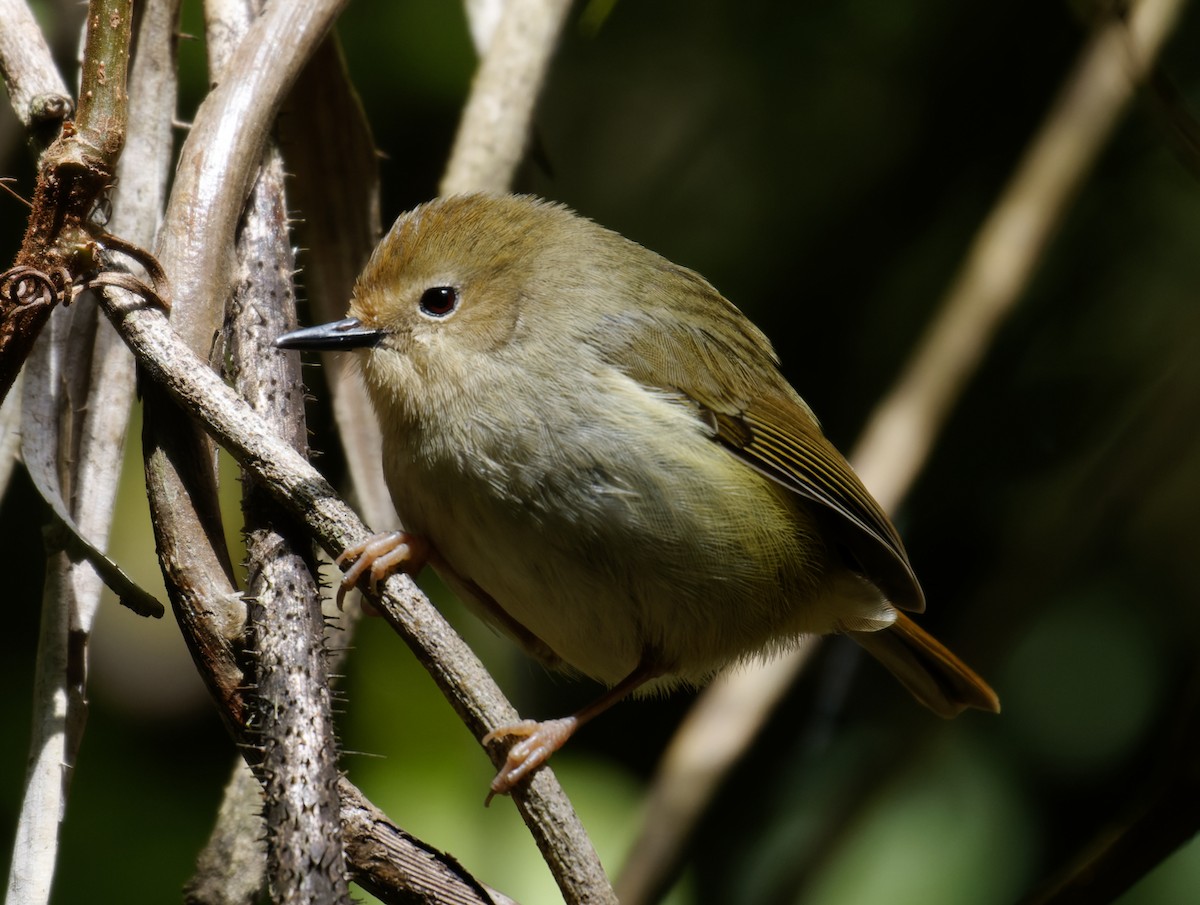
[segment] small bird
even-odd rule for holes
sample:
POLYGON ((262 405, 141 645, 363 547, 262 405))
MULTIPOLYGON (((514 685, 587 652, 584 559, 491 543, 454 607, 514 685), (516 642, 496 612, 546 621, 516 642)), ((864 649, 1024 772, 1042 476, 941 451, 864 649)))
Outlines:
POLYGON ((483 739, 516 738, 491 789, 503 795, 560 747, 579 726, 631 692, 704 682, 726 665, 786 649, 808 635, 846 633, 889 669, 920 702, 944 718, 970 707, 999 712, 998 698, 981 678, 903 612, 922 612, 925 599, 896 530, 783 375, 768 338, 702 277, 555 203, 528 196, 473 194, 433 200, 398 218, 358 279, 347 319, 288 333, 276 341, 282 348, 355 350, 383 432, 383 472, 404 529, 344 552, 343 594, 365 576, 373 584, 398 568, 415 574, 427 561, 476 613, 548 667, 583 674, 609 686, 606 694, 569 718, 499 727, 483 739))

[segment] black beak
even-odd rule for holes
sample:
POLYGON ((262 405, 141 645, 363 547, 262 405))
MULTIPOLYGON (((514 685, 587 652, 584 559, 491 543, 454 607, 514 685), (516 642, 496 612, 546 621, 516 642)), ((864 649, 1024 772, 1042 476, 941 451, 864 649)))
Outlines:
POLYGON ((366 327, 356 318, 347 318, 335 322, 299 329, 279 336, 275 341, 276 347, 288 349, 328 350, 343 350, 374 347, 386 335, 385 331, 366 327))

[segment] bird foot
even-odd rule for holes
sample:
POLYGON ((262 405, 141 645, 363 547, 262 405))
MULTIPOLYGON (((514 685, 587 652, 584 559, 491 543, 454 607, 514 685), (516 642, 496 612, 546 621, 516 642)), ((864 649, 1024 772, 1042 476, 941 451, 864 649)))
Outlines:
POLYGON ((343 608, 344 598, 356 585, 365 572, 368 576, 368 588, 374 593, 380 582, 396 572, 404 572, 413 576, 424 567, 430 551, 430 545, 424 538, 401 531, 374 534, 362 543, 349 547, 334 561, 340 568, 353 559, 353 564, 347 569, 337 591, 336 600, 339 611, 343 608))
POLYGON ((482 741, 485 746, 493 741, 513 737, 519 739, 509 748, 505 763, 492 781, 485 805, 497 794, 504 795, 510 793, 517 783, 546 762, 553 753, 564 745, 581 723, 577 717, 571 716, 559 719, 542 721, 525 720, 519 723, 498 728, 485 735, 482 741))

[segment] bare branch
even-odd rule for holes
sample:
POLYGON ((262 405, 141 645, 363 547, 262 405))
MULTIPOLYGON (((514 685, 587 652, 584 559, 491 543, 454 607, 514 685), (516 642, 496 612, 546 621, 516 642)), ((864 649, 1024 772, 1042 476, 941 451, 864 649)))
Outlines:
MULTIPOLYGON (((201 104, 183 149, 159 247, 159 260, 176 287, 173 316, 199 354, 208 354, 223 317, 224 304, 233 287, 234 238, 237 222, 261 162, 267 135, 287 88, 343 4, 342 3, 275 4, 252 25, 247 3, 208 4, 210 66, 222 82, 201 104)), ((209 442, 187 417, 151 386, 146 393, 145 449, 147 481, 162 567, 176 614, 197 664, 234 736, 239 738, 247 718, 242 690, 243 676, 232 645, 245 628, 245 606, 236 586, 220 526, 213 452, 209 442)))
POLYGON ((195 872, 184 886, 184 905, 258 905, 266 879, 266 852, 262 816, 262 786, 245 761, 238 757, 231 777, 225 788, 213 831, 199 855, 195 872))
MULTIPOLYGON (((224 303, 232 289, 235 228, 261 160, 267 134, 284 95, 302 65, 331 24, 345 0, 326 0, 301 4, 273 4, 251 26, 224 69, 222 80, 201 105, 183 148, 159 246, 159 261, 174 283, 173 321, 194 350, 207 355, 221 322, 224 303)), ((229 642, 241 633, 246 617, 221 532, 212 449, 189 420, 151 388, 146 391, 146 470, 155 530, 168 590, 178 618, 221 710, 236 726, 244 722, 239 684, 242 677, 229 642)))
MULTIPOLYGON (((355 280, 380 236, 378 155, 362 107, 349 81, 338 45, 327 39, 301 75, 279 120, 280 139, 292 179, 289 185, 290 196, 305 218, 296 226, 305 248, 305 282, 311 315, 316 323, 344 318, 355 280)), ((325 353, 321 359, 323 373, 332 393, 332 409, 357 502, 368 523, 380 529, 399 524, 383 476, 380 429, 359 375, 346 356, 325 353)))
POLYGON ((125 148, 117 165, 117 183, 113 193, 113 214, 107 226, 109 231, 135 246, 147 249, 153 245, 164 208, 174 142, 172 127, 178 92, 176 65, 178 23, 181 0, 156 0, 145 4, 140 16, 136 57, 132 60, 129 78, 129 118, 125 148))
POLYGON ((11 392, 0 404, 0 499, 6 490, 15 464, 20 443, 20 435, 19 426, 21 418, 20 404, 22 375, 18 375, 14 387, 15 392, 11 392))
POLYGON ((525 149, 533 110, 570 4, 568 0, 508 0, 477 73, 440 188, 441 195, 478 191, 506 192, 525 149))
POLYGON ((71 94, 54 62, 48 45, 27 3, 22 0, 0 0, 0 21, 5 25, 0 30, 0 74, 3 78, 14 110, 25 129, 31 130, 48 121, 53 122, 54 127, 72 111, 71 94))
POLYGON ((74 751, 69 749, 71 739, 78 740, 83 713, 80 681, 67 681, 69 669, 78 678, 79 657, 73 656, 69 643, 69 610, 64 606, 67 558, 50 555, 47 562, 33 695, 35 716, 30 747, 31 754, 5 898, 6 905, 38 905, 49 901, 58 847, 58 831, 70 777, 74 751))
POLYGON ((318 2, 269 4, 239 43, 218 84, 200 106, 182 150, 157 257, 175 284, 176 299, 172 323, 194 351, 207 353, 221 323, 224 304, 232 288, 235 230, 261 160, 268 133, 287 91, 345 4, 346 0, 322 0, 318 2))
MULTIPOLYGON (((339 816, 337 742, 332 716, 320 590, 314 575, 310 542, 295 518, 286 513, 250 473, 243 474, 253 676, 251 720, 245 731, 262 756, 252 763, 263 784, 269 882, 273 903, 350 902, 339 816)), ((302 453, 308 449, 299 358, 274 348, 274 338, 296 327, 295 300, 292 278, 295 267, 288 228, 282 160, 272 146, 260 172, 238 239, 240 277, 230 308, 228 328, 231 366, 236 388, 279 435, 302 453)))
POLYGON ((439 905, 514 905, 508 897, 479 883, 467 874, 449 857, 415 839, 396 826, 347 781, 343 780, 340 788, 347 852, 353 868, 355 881, 386 902, 427 902, 439 905))
POLYGON ((465 0, 465 5, 471 37, 477 53, 480 57, 484 55, 499 24, 508 0, 465 0))
POLYGON ((895 509, 924 464, 947 417, 991 343, 1001 322, 1020 298, 1076 194, 1139 84, 1150 70, 1183 5, 1179 0, 1142 0, 1134 5, 1127 21, 1116 17, 1094 31, 999 200, 981 227, 937 314, 890 392, 880 401, 863 431, 854 456, 856 469, 885 509, 895 509))
POLYGON ((124 146, 127 122, 128 91, 127 86, 132 29, 133 0, 93 0, 89 5, 83 62, 82 83, 75 123, 78 141, 75 145, 81 158, 92 155, 109 162, 114 168, 124 146))
POLYGON ((130 41, 132 0, 91 0, 87 22, 84 76, 81 88, 84 101, 76 118, 43 156, 25 236, 13 267, 17 272, 35 275, 59 290, 40 304, 21 297, 22 281, 4 280, 14 291, 0 294, 0 400, 5 396, 57 303, 69 301, 71 282, 99 269, 100 248, 94 240, 93 211, 109 187, 124 143, 128 53, 130 41))
MULTIPOLYGON (((9 900, 34 904, 48 897, 57 849, 57 831, 86 717, 87 645, 102 587, 100 573, 111 583, 125 579, 100 551, 107 544, 133 386, 132 359, 110 329, 97 330, 96 303, 86 296, 61 314, 34 351, 26 379, 29 393, 23 407, 22 439, 28 472, 73 538, 60 530, 49 561, 43 604, 43 631, 38 643, 61 647, 40 649, 30 772, 10 875, 9 900)), ((29 230, 19 259, 37 261, 43 266, 76 266, 73 256, 86 235, 91 208, 106 191, 124 143, 127 57, 130 37, 129 3, 93 4, 87 32, 88 43, 83 85, 85 100, 74 132, 60 140, 46 156, 29 230)), ((165 184, 169 145, 156 156, 139 155, 135 160, 146 178, 165 184)), ((129 582, 119 595, 149 614, 162 607, 129 582)), ((0 43, 16 34, 22 46, 49 55, 39 35, 8 31, 7 19, 0 43)), ((45 59, 38 79, 44 87, 58 76, 45 59)), ((157 206, 148 219, 152 236, 157 206)), ((19 368, 18 349, 9 361, 19 368)), ((29 13, 11 12, 17 21, 29 13)))

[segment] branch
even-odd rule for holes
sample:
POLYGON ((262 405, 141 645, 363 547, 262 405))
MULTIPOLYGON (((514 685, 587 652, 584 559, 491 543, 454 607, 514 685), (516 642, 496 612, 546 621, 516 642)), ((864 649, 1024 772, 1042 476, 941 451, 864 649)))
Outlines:
POLYGON ((286 93, 335 20, 347 0, 311 0, 304 3, 269 3, 262 16, 253 22, 219 76, 220 81, 201 104, 182 150, 157 257, 175 284, 172 324, 193 350, 206 354, 222 321, 224 304, 233 286, 232 265, 237 224, 261 162, 266 140, 286 93))
MULTIPOLYGON (((243 484, 253 682, 251 720, 242 735, 257 744, 260 758, 246 752, 263 785, 269 886, 273 903, 348 903, 350 899, 339 815, 338 782, 338 746, 333 722, 321 600, 309 542, 296 518, 283 511, 251 473, 244 473, 243 484)), ((293 275, 295 267, 288 229, 282 160, 277 150, 270 149, 252 195, 238 240, 240 279, 230 306, 228 338, 235 387, 268 424, 297 450, 307 451, 307 435, 299 358, 274 348, 274 338, 296 327, 293 275)))
POLYGON ((533 110, 570 4, 569 0, 508 0, 490 41, 474 82, 439 190, 442 195, 482 191, 507 192, 526 145, 533 110))
MULTIPOLYGON (((486 21, 495 16, 472 2, 469 11, 475 41, 487 45, 469 97, 439 190, 442 196, 465 192, 508 191, 527 142, 533 111, 570 4, 568 0, 507 0, 497 25, 486 21)), ((515 792, 513 797, 568 901, 615 902, 615 895, 588 839, 549 769, 534 772, 524 792, 515 792)), ((477 737, 499 724, 517 720, 517 713, 499 696, 489 717, 499 723, 479 723, 478 717, 459 711, 477 737)), ((382 608, 392 625, 402 632, 407 616, 398 599, 384 596, 382 608)), ((504 758, 496 747, 489 753, 498 767, 504 758)), ((428 669, 434 667, 417 651, 428 669)), ((487 676, 487 688, 496 688, 487 676)))
POLYGON ((374 895, 386 901, 427 902, 439 905, 515 905, 508 897, 481 884, 461 869, 453 859, 415 839, 396 826, 347 781, 342 780, 339 790, 342 802, 342 815, 347 853, 351 862, 353 879, 374 895))
MULTIPOLYGON (((99 330, 95 302, 81 297, 40 340, 27 367, 21 433, 26 469, 66 530, 55 530, 48 546, 47 581, 43 593, 30 763, 9 878, 8 901, 37 904, 48 899, 56 860, 58 829, 86 719, 87 644, 102 588, 100 573, 120 572, 100 551, 107 543, 133 385, 131 358, 109 329, 99 330)), ((90 11, 83 85, 86 98, 77 123, 43 155, 34 207, 18 264, 64 272, 63 288, 93 265, 90 214, 109 187, 124 139, 127 54, 129 39, 128 5, 95 3, 90 11)), ((51 103, 65 113, 70 103, 57 91, 62 87, 40 34, 28 26, 29 11, 7 9, 0 35, 6 78, 24 122, 37 128, 39 117, 21 97, 21 91, 43 91, 32 105, 51 103), (12 39, 33 55, 21 63, 37 70, 29 74, 8 64, 12 39)), ((24 306, 0 327, 0 334, 13 342, 2 354, 7 375, 21 367, 26 347, 38 334, 53 306, 52 302, 24 306)), ((130 582, 120 595, 127 603, 140 599, 142 612, 162 611, 156 600, 140 598, 130 582)), ((156 159, 139 158, 147 177, 157 172, 165 180, 167 152, 156 159)))
MULTIPOLYGON (((162 229, 158 259, 175 284, 172 320, 193 349, 206 355, 222 322, 224 303, 233 288, 234 241, 237 222, 260 164, 268 132, 285 94, 303 64, 332 23, 345 0, 316 0, 308 3, 271 4, 249 28, 220 74, 221 81, 200 106, 180 156, 176 179, 162 229)), ((244 721, 241 671, 230 642, 241 634, 246 615, 222 535, 211 447, 189 419, 163 398, 154 386, 145 393, 146 426, 144 452, 151 509, 165 582, 177 617, 210 690, 235 734, 244 721)))
MULTIPOLYGON (((18 276, 4 278, 8 291, 0 294, 0 401, 5 397, 56 304, 70 300, 71 283, 98 269, 100 252, 90 215, 110 186, 124 141, 127 65, 130 40, 132 0, 91 0, 88 13, 82 100, 78 116, 43 155, 27 229, 13 268, 18 276), (34 285, 42 287, 41 295, 32 295, 34 285)), ((49 104, 56 109, 61 106, 54 95, 39 95, 35 100, 43 115, 49 104)), ((37 72, 41 80, 52 81, 39 61, 37 72)), ((4 57, 5 66, 13 61, 13 55, 4 57)), ((36 50, 38 41, 30 40, 30 49, 36 50)))
MULTIPOLYGON (((1093 34, 996 205, 980 229, 936 316, 891 391, 876 406, 851 457, 861 478, 885 510, 896 511, 923 466, 948 417, 1003 322, 1021 296, 1076 193, 1173 26, 1181 0, 1141 0, 1127 23, 1114 19, 1093 34)), ((623 904, 650 902, 673 874, 691 833, 729 771, 738 763, 777 703, 802 672, 813 645, 807 645, 772 666, 743 669, 707 689, 677 733, 651 789, 643 827, 618 884, 623 904), (755 717, 739 721, 736 739, 721 720, 729 713, 755 717), (718 725, 725 744, 715 752, 709 742, 718 725)))
MULTIPOLYGON (((317 323, 342 319, 355 282, 380 236, 378 155, 365 114, 350 82, 339 45, 327 39, 301 75, 281 115, 278 132, 290 175, 289 196, 304 215, 296 230, 305 249, 305 282, 311 319, 317 323)), ((379 527, 399 524, 383 475, 380 428, 359 374, 349 356, 326 353, 321 356, 322 371, 331 393, 331 407, 355 497, 368 524, 379 527)))
POLYGON ((71 113, 73 106, 70 94, 54 62, 48 45, 27 3, 22 0, 0 0, 0 22, 4 23, 0 31, 0 75, 4 80, 13 109, 27 131, 34 131, 50 123, 56 133, 60 122, 71 113))
MULTIPOLYGON (((233 289, 234 242, 238 220, 259 169, 267 136, 287 88, 344 3, 334 1, 274 5, 255 21, 247 3, 206 3, 209 68, 219 83, 200 106, 184 146, 159 245, 159 260, 177 287, 173 316, 197 352, 207 354, 223 319, 224 303, 233 289)), ((144 456, 156 540, 166 583, 183 634, 232 736, 243 741, 248 718, 242 669, 232 642, 239 639, 246 622, 246 607, 235 582, 222 531, 213 453, 209 442, 193 423, 153 386, 145 392, 144 456)), ((271 763, 259 776, 272 786, 272 806, 287 798, 288 776, 271 763)), ((266 654, 269 687, 285 667, 286 655, 269 647, 266 654)), ((279 577, 264 562, 256 573, 264 594, 279 577)), ((305 846, 294 838, 272 840, 272 856, 305 846)), ((342 854, 333 841, 329 864, 340 883, 342 854)), ((203 874, 193 881, 193 895, 213 895, 203 874)), ((277 873, 275 891, 282 895, 303 886, 282 881, 277 873)), ((272 758, 289 754, 267 741, 272 758)), ((262 548, 271 548, 271 539, 260 535, 262 548)), ((294 637, 283 631, 270 642, 294 637)), ((335 841, 339 835, 335 826, 326 837, 335 841)), ((328 781, 318 794, 333 793, 328 781)), ((253 847, 252 835, 241 842, 253 847)), ((327 820, 331 808, 321 806, 327 820)))
POLYGON ((880 401, 863 431, 854 456, 856 468, 885 509, 895 509, 920 470, 953 407, 978 366, 1002 322, 1020 298, 1077 193, 1139 85, 1145 80, 1182 7, 1182 0, 1142 0, 1134 5, 1128 19, 1112 18, 1094 31, 996 205, 980 228, 935 320, 931 323, 890 392, 880 401))
POLYGON ((237 757, 231 777, 224 790, 214 827, 197 858, 196 870, 184 885, 184 905, 258 905, 265 884, 266 844, 262 814, 263 787, 244 759, 237 757))

